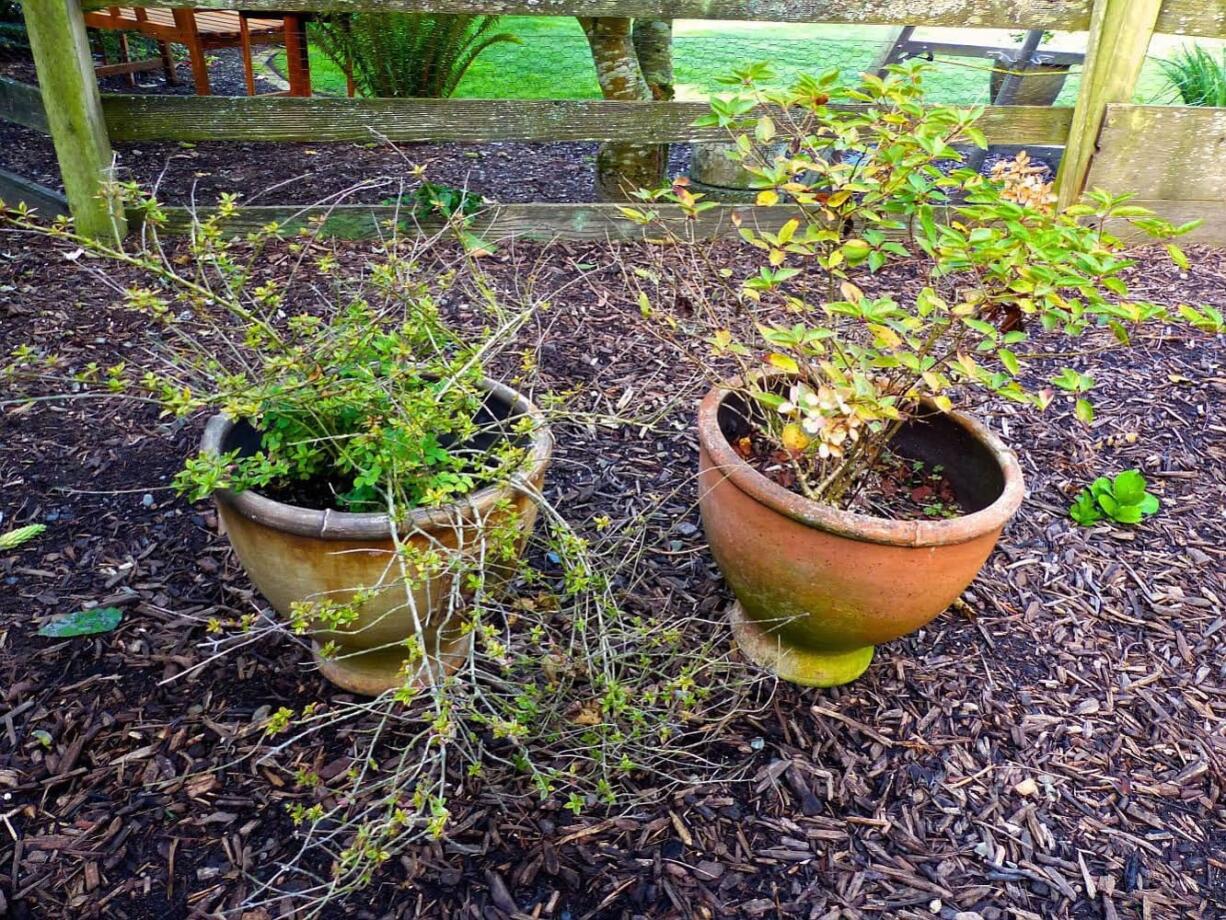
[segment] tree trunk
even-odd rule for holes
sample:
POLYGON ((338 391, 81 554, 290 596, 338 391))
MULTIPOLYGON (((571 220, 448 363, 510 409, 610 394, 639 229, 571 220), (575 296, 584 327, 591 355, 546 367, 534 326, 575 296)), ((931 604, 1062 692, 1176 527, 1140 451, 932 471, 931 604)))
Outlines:
MULTIPOLYGON (((591 49, 599 83, 604 99, 645 102, 653 97, 641 68, 633 37, 632 21, 628 18, 599 17, 579 17, 591 49)), ((667 154, 664 145, 642 145, 619 143, 603 143, 598 150, 596 183, 598 196, 604 200, 628 200, 633 190, 642 187, 655 187, 663 180, 667 154)))
POLYGON ((658 101, 669 101, 675 97, 672 45, 673 33, 673 20, 661 19, 637 18, 633 21, 632 40, 641 70, 653 98, 658 101))

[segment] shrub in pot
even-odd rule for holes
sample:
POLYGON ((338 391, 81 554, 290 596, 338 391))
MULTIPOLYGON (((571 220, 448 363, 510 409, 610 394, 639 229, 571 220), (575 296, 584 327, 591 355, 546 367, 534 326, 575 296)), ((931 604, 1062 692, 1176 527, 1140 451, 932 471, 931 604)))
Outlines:
MULTIPOLYGON (((1112 228, 1125 224, 1145 236, 1167 238, 1187 232, 1112 194, 1094 190, 1083 203, 1056 214, 1050 187, 1024 157, 988 177, 957 167, 956 145, 986 145, 974 111, 923 105, 923 67, 894 67, 886 79, 866 75, 858 86, 843 86, 836 72, 802 78, 785 91, 760 88, 764 67, 739 70, 740 92, 715 100, 703 124, 727 127, 763 204, 795 201, 797 214, 773 231, 742 225, 739 235, 763 260, 755 274, 738 278, 740 252, 727 259, 687 246, 689 219, 712 205, 684 185, 640 193, 643 205, 623 208, 626 218, 664 232, 659 269, 645 273, 640 305, 647 316, 676 303, 685 309, 656 326, 692 356, 694 334, 708 342, 700 363, 716 384, 699 408, 699 499, 708 543, 737 600, 731 615, 741 651, 793 682, 823 686, 848 682, 866 670, 876 645, 920 628, 952 603, 975 577, 1024 494, 1017 459, 984 424, 955 410, 955 403, 982 394, 1041 410, 1066 393, 1082 421, 1092 421, 1091 378, 1067 366, 1043 380, 1023 344, 1031 333, 1077 337, 1101 325, 1125 344, 1145 322, 1180 321, 1214 332, 1223 320, 1213 308, 1167 307, 1131 298, 1123 274, 1131 263, 1112 228), (662 219, 655 204, 680 205, 683 219, 662 219), (891 262, 910 265, 909 278, 883 273, 891 262), (782 142, 787 152, 767 156, 760 151, 782 142), (684 290, 662 292, 666 280, 684 290)), ((1186 256, 1171 243, 1170 257, 1186 266, 1186 256)))
MULTIPOLYGON (((85 250, 147 272, 157 283, 122 289, 126 304, 159 329, 147 366, 75 369, 65 381, 77 388, 154 401, 175 418, 209 417, 199 454, 188 459, 173 484, 193 501, 212 496, 237 555, 254 584, 299 633, 312 635, 320 668, 337 686, 364 694, 434 684, 466 658, 473 629, 465 610, 475 591, 493 591, 518 555, 532 527, 553 441, 541 414, 525 396, 484 376, 483 360, 527 315, 504 310, 484 285, 472 294, 485 301, 487 331, 471 340, 454 333, 440 318, 439 300, 455 282, 455 272, 429 268, 402 239, 391 238, 357 284, 342 275, 332 254, 311 258, 316 281, 287 295, 285 284, 260 273, 258 256, 280 229, 272 226, 249 236, 241 253, 223 227, 237 213, 232 198, 195 228, 186 254, 131 253, 74 234, 66 224, 44 229, 21 210, 3 215, 8 226, 71 240, 85 250), (314 290, 314 303, 298 300, 314 290)), ((56 360, 29 344, 13 355, 7 374, 47 383, 60 371, 56 360)), ((148 227, 162 220, 155 202, 141 199, 148 227)), ((288 244, 291 257, 304 261, 312 247, 301 241, 288 244)))

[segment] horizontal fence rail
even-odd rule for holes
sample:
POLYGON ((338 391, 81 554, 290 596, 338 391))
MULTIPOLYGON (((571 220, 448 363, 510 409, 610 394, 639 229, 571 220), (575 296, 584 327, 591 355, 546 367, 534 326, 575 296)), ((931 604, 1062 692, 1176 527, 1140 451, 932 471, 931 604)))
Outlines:
MULTIPOLYGON (((1002 146, 1065 146, 1058 184, 1062 202, 1074 201, 1085 184, 1136 192, 1138 201, 1173 220, 1206 219, 1193 238, 1226 244, 1226 156, 1226 110, 1129 106, 1153 32, 1226 37, 1226 0, 162 0, 167 6, 278 12, 377 11, 676 18, 1039 29, 1088 31, 1084 74, 1076 108, 987 107, 981 125, 989 142, 1002 146)), ((109 141, 421 142, 596 141, 646 144, 724 140, 723 130, 692 126, 708 109, 703 102, 624 102, 601 100, 375 99, 98 96, 80 11, 111 5, 107 0, 55 0, 44 5, 32 0, 26 11, 39 72, 52 94, 44 101, 35 87, 0 77, 0 118, 53 134, 61 164, 90 165, 92 190, 68 189, 73 216, 88 216, 92 233, 117 226, 98 195, 111 164, 109 141), (85 157, 81 139, 97 141, 85 157)), ((488 238, 569 239, 641 238, 644 230, 622 219, 615 204, 495 204, 475 217, 471 230, 488 238)), ((327 233, 334 236, 378 236, 397 212, 392 207, 348 204, 334 207, 264 206, 245 209, 236 231, 279 221, 291 232, 325 212, 327 233)), ((785 222, 793 210, 723 204, 703 214, 689 229, 699 235, 720 236, 732 231, 734 214, 767 228, 785 222)), ((64 196, 8 173, 0 173, 0 189, 59 214, 64 196)), ((171 229, 184 230, 193 216, 186 208, 170 207, 171 229)))
POLYGON ((39 89, 35 86, 0 76, 0 121, 8 121, 49 134, 48 121, 39 89))
MULTIPOLYGON (((661 235, 659 229, 645 228, 623 217, 616 204, 525 203, 521 204, 493 204, 471 217, 464 229, 492 243, 512 238, 544 242, 559 239, 575 241, 637 240, 661 235)), ((442 230, 446 223, 440 218, 415 220, 409 208, 386 205, 343 204, 332 206, 246 206, 224 222, 224 228, 231 233, 255 232, 273 221, 281 225, 282 233, 294 233, 303 228, 315 228, 322 236, 341 239, 362 239, 390 236, 396 223, 403 229, 442 230)), ((663 205, 651 209, 680 233, 692 232, 697 239, 736 235, 734 214, 746 225, 775 231, 799 212, 794 206, 721 205, 703 212, 694 219, 687 219, 677 206, 663 205)), ((163 208, 167 216, 166 233, 181 233, 189 228, 194 220, 208 216, 209 209, 163 208)))
MULTIPOLYGON (((704 102, 626 102, 597 100, 374 99, 354 99, 270 97, 164 97, 121 95, 103 97, 102 108, 112 141, 180 140, 193 142, 215 140, 327 142, 385 140, 394 142, 601 141, 656 143, 691 141, 728 141, 729 133, 722 128, 694 128, 693 121, 711 110, 704 102)), ((1072 109, 1036 106, 987 107, 980 125, 991 142, 1003 144, 1063 145, 1069 132, 1072 109)))
POLYGON ((3 169, 0 169, 0 200, 11 206, 21 203, 37 211, 38 215, 46 220, 69 214, 67 200, 61 193, 3 169))
MULTIPOLYGON (((439 13, 496 13, 508 15, 560 15, 584 17, 639 17, 807 22, 852 22, 864 24, 905 24, 909 25, 1085 31, 1090 25, 1091 0, 168 0, 160 5, 216 9, 287 12, 401 11, 439 13)), ((1167 0, 1158 21, 1157 31, 1198 36, 1226 36, 1226 4, 1219 0, 1167 0)), ((97 9, 108 5, 108 0, 86 0, 84 9, 97 9)))

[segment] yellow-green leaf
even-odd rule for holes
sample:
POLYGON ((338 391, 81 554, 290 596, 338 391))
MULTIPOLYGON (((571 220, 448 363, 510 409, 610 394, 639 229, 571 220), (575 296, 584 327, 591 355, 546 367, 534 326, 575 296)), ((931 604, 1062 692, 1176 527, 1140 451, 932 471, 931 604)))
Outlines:
POLYGON ((783 429, 781 439, 783 445, 787 450, 797 452, 802 451, 809 445, 810 440, 798 423, 789 423, 783 429))
POLYGON ((767 362, 774 367, 783 370, 788 373, 795 374, 799 372, 799 367, 796 361, 790 356, 780 353, 775 352, 768 355, 767 362))

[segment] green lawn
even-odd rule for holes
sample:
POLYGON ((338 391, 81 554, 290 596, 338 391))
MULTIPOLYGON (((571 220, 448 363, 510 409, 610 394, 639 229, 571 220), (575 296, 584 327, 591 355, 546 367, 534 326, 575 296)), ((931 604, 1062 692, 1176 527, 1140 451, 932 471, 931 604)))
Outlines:
MULTIPOLYGON (((782 82, 801 72, 818 72, 836 66, 851 77, 868 68, 882 49, 890 32, 889 27, 704 21, 680 21, 676 25, 674 56, 679 98, 701 98, 720 89, 716 77, 747 61, 771 61, 782 82)), ((587 43, 578 22, 572 17, 505 17, 501 28, 518 36, 520 44, 496 44, 480 56, 459 84, 456 96, 470 98, 600 98, 587 43)), ((939 59, 929 82, 929 99, 963 105, 988 102, 988 61, 965 59, 939 59)), ((345 76, 313 46, 311 56, 313 83, 318 93, 344 94, 345 76)), ((1140 101, 1166 101, 1169 85, 1152 59, 1145 69, 1137 95, 1140 101)), ((1057 104, 1072 105, 1080 77, 1074 72, 1057 104)), ((276 65, 283 72, 283 54, 276 65)))

